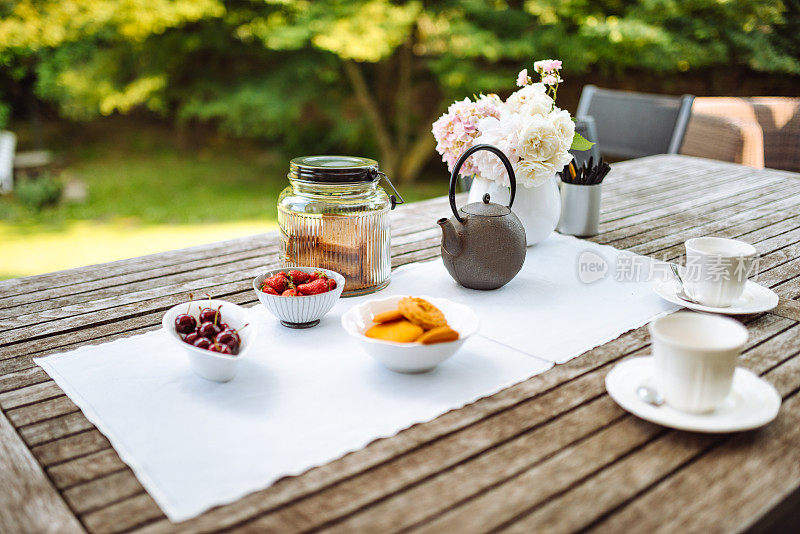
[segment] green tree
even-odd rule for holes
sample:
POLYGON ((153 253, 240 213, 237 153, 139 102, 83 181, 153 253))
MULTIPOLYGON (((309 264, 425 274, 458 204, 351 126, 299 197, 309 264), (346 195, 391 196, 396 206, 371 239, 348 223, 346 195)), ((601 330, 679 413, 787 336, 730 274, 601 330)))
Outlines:
POLYGON ((760 76, 800 74, 800 2, 761 0, 601 0, 450 1, 328 0, 24 0, 0 4, 0 99, 30 85, 39 98, 56 106, 63 116, 77 120, 144 109, 180 123, 209 122, 230 133, 269 140, 289 152, 346 151, 378 155, 383 169, 401 181, 412 181, 434 153, 430 125, 451 100, 476 93, 511 91, 516 71, 538 58, 557 57, 564 61, 567 74, 591 72, 618 76, 631 71, 659 76, 727 69, 760 76))

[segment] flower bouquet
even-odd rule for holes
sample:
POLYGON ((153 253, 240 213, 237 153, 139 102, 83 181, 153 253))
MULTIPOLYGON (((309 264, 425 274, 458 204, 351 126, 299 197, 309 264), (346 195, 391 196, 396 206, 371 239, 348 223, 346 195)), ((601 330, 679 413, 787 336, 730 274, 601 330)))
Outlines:
MULTIPOLYGON (((562 63, 558 60, 544 60, 534 63, 534 70, 540 80, 534 83, 525 68, 518 74, 517 84, 520 88, 503 101, 496 95, 485 95, 453 103, 444 115, 434 122, 432 130, 437 143, 436 149, 451 172, 461 154, 474 145, 485 144, 496 146, 509 158, 519 186, 513 209, 525 226, 529 245, 535 244, 550 235, 557 225, 560 213, 560 200, 555 176, 573 159, 568 150, 588 150, 593 144, 577 133, 570 113, 555 106, 559 84, 563 81, 560 74, 562 63)), ((459 174, 473 176, 474 180, 470 195, 470 202, 478 200, 487 192, 498 203, 508 203, 510 182, 502 162, 490 152, 479 152, 467 159, 459 174)))

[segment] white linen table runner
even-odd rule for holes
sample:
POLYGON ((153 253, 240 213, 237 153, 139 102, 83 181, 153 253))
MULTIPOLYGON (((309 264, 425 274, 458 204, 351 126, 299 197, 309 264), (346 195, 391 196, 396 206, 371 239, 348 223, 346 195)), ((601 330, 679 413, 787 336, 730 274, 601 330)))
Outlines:
POLYGON ((468 341, 459 353, 430 373, 406 376, 388 371, 363 353, 339 325, 341 315, 352 306, 376 295, 341 300, 316 328, 301 331, 284 328, 259 305, 251 309, 251 319, 259 329, 256 345, 241 362, 237 377, 225 385, 206 381, 192 374, 182 350, 168 342, 163 331, 159 331, 35 359, 106 437, 172 522, 186 520, 213 506, 232 502, 287 475, 299 474, 417 423, 427 421, 545 371, 555 363, 565 361, 677 307, 657 298, 646 281, 630 282, 616 281, 609 269, 618 259, 620 251, 572 238, 556 235, 529 250, 524 270, 508 285, 496 291, 473 291, 458 286, 446 272, 440 260, 407 266, 394 272, 391 285, 378 295, 403 294, 443 297, 470 305, 482 319, 481 333, 468 341), (606 277, 589 285, 578 279, 578 261, 592 261, 602 258, 609 267, 606 277))

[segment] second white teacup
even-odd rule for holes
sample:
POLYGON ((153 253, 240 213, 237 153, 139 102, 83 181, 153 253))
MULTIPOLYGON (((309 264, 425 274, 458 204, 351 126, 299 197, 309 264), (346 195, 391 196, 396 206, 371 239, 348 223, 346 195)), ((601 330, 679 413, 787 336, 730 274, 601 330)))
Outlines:
POLYGON ((701 237, 687 240, 685 244, 686 254, 686 269, 683 278, 686 290, 690 297, 703 305, 715 307, 728 307, 742 295, 757 254, 756 248, 745 242, 732 239, 712 237, 701 237))
POLYGON ((651 322, 649 326, 654 360, 655 382, 658 390, 670 406, 682 411, 700 413, 712 411, 722 403, 730 392, 737 359, 748 338, 747 329, 739 322, 726 317, 690 312, 678 312, 651 322))

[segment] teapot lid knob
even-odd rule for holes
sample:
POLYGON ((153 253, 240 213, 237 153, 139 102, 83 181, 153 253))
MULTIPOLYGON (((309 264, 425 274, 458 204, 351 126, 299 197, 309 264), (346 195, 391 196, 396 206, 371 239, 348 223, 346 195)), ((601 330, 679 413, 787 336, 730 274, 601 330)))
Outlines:
POLYGON ((485 195, 484 193, 483 200, 482 198, 484 204, 488 204, 490 201, 490 195, 491 194, 487 193, 485 195))
MULTIPOLYGON (((457 179, 461 168, 465 161, 475 152, 481 150, 486 150, 491 152, 498 156, 506 169, 510 182, 510 198, 506 212, 509 212, 514 200, 516 191, 516 180, 512 164, 501 150, 494 146, 483 144, 475 145, 465 151, 459 158, 455 166, 451 172, 449 192, 449 199, 452 212, 457 221, 463 223, 464 221, 460 215, 455 203, 455 191, 457 179)), ((489 199, 487 195, 484 199, 484 205, 489 205, 489 199)), ((484 216, 490 214, 480 214, 484 216)), ((474 203, 480 205, 479 203, 474 203)))

